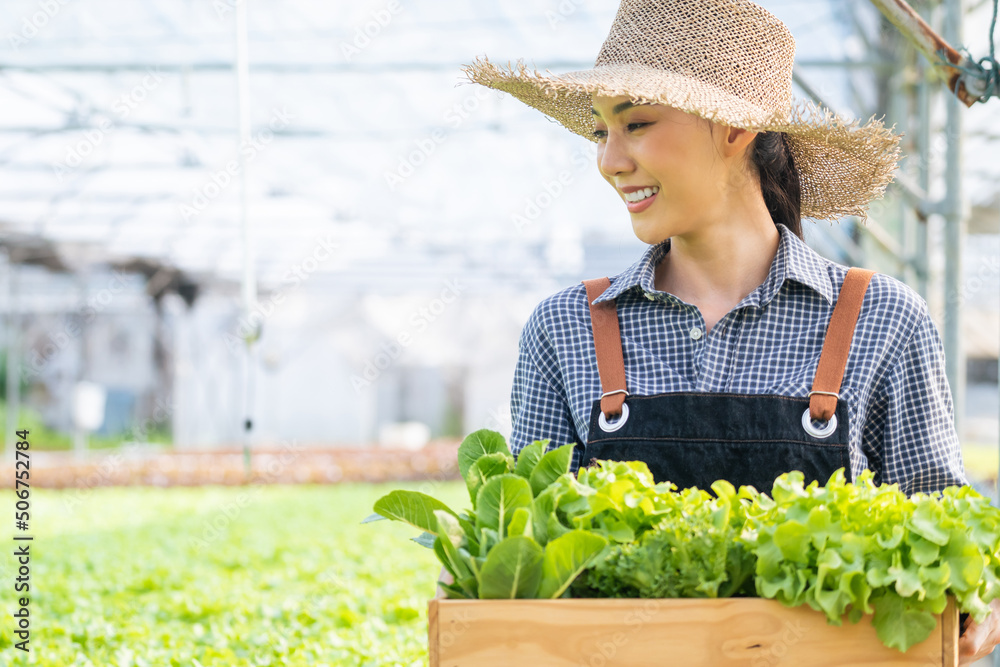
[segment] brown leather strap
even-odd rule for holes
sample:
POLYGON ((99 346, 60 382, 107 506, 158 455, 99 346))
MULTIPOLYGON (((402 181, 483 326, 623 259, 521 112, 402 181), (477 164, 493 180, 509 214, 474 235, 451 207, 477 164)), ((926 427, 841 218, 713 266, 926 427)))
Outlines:
POLYGON ((626 392, 626 379, 616 301, 610 300, 594 305, 593 301, 611 285, 608 277, 582 281, 586 288, 592 323, 598 368, 602 387, 601 409, 607 420, 621 414, 626 392))
POLYGON ((812 392, 828 392, 833 395, 815 393, 810 396, 809 409, 813 420, 828 421, 836 411, 838 393, 841 386, 855 327, 868 285, 875 271, 853 267, 848 271, 836 302, 828 327, 812 387, 812 392))

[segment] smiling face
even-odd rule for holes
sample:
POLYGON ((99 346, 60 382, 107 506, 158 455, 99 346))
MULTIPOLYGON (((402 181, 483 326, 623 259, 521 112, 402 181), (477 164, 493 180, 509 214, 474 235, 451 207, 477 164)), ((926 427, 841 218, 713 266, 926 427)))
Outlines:
POLYGON ((594 96, 592 100, 596 135, 598 141, 597 164, 602 177, 612 185, 629 210, 635 235, 645 243, 654 244, 674 236, 698 230, 707 231, 710 226, 727 219, 727 206, 731 205, 734 170, 743 169, 744 149, 754 135, 741 130, 734 133, 694 115, 660 104, 632 104, 627 96, 608 97, 594 96), (651 193, 650 197, 637 201, 629 201, 651 193), (731 133, 735 138, 735 143, 728 138, 731 133))

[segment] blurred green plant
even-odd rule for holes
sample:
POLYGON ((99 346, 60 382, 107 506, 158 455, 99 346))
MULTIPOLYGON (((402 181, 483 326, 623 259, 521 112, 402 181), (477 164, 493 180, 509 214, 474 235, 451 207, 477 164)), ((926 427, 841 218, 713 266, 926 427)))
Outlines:
MULTIPOLYGON (((18 429, 28 429, 31 436, 32 448, 40 450, 50 450, 54 451, 71 450, 73 446, 73 434, 49 427, 38 412, 22 404, 20 407, 18 420, 13 426, 18 429)), ((115 448, 136 440, 136 434, 130 430, 116 435, 99 435, 89 434, 87 440, 88 448, 97 449, 115 448)), ((156 422, 148 425, 141 441, 171 445, 173 440, 169 424, 156 422)), ((0 404, 0 433, 7 433, 7 405, 4 399, 0 404)), ((2 447, 2 438, 0 438, 0 447, 2 447)))
MULTIPOLYGON (((0 399, 7 400, 7 352, 6 348, 0 348, 0 399)), ((19 394, 24 395, 30 384, 26 376, 22 374, 19 380, 19 394)))
MULTIPOLYGON (((42 667, 97 665, 142 667, 262 665, 298 667, 424 666, 427 660, 427 603, 435 591, 434 553, 424 549, 398 557, 410 527, 398 523, 376 531, 359 524, 376 498, 402 483, 285 486, 113 487, 86 489, 33 489, 32 498, 35 543, 41 550, 31 564, 31 665, 42 667)), ((0 665, 29 665, 14 647, 13 624, 0 623, 0 665)), ((462 481, 437 483, 435 494, 455 503, 467 492, 462 481)), ((0 572, 16 567, 12 549, 0 553, 0 572)))

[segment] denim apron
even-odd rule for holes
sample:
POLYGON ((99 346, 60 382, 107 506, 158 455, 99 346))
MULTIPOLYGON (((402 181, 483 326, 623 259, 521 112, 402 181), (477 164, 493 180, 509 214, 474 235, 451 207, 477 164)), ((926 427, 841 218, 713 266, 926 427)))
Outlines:
POLYGON ((822 485, 837 468, 844 468, 845 478, 851 482, 848 405, 838 395, 858 314, 873 271, 851 267, 846 276, 829 323, 813 383, 806 397, 706 392, 671 392, 645 396, 628 394, 616 304, 613 300, 594 305, 593 301, 611 284, 608 277, 582 281, 587 288, 602 395, 593 404, 587 442, 584 449, 583 466, 596 459, 643 460, 648 466, 656 482, 670 481, 680 489, 695 486, 707 490, 716 479, 726 479, 735 486, 749 485, 769 494, 776 477, 785 472, 799 469, 804 475, 806 484, 816 479, 822 485))

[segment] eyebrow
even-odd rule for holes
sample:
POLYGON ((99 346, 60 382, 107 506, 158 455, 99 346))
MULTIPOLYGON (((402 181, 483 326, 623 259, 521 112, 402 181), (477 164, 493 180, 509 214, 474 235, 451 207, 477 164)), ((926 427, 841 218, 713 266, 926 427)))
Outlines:
MULTIPOLYGON (((633 106, 637 106, 631 101, 625 101, 615 106, 612 110, 612 115, 616 115, 624 110, 633 106)), ((592 115, 600 116, 599 112, 594 108, 592 108, 592 115)))

